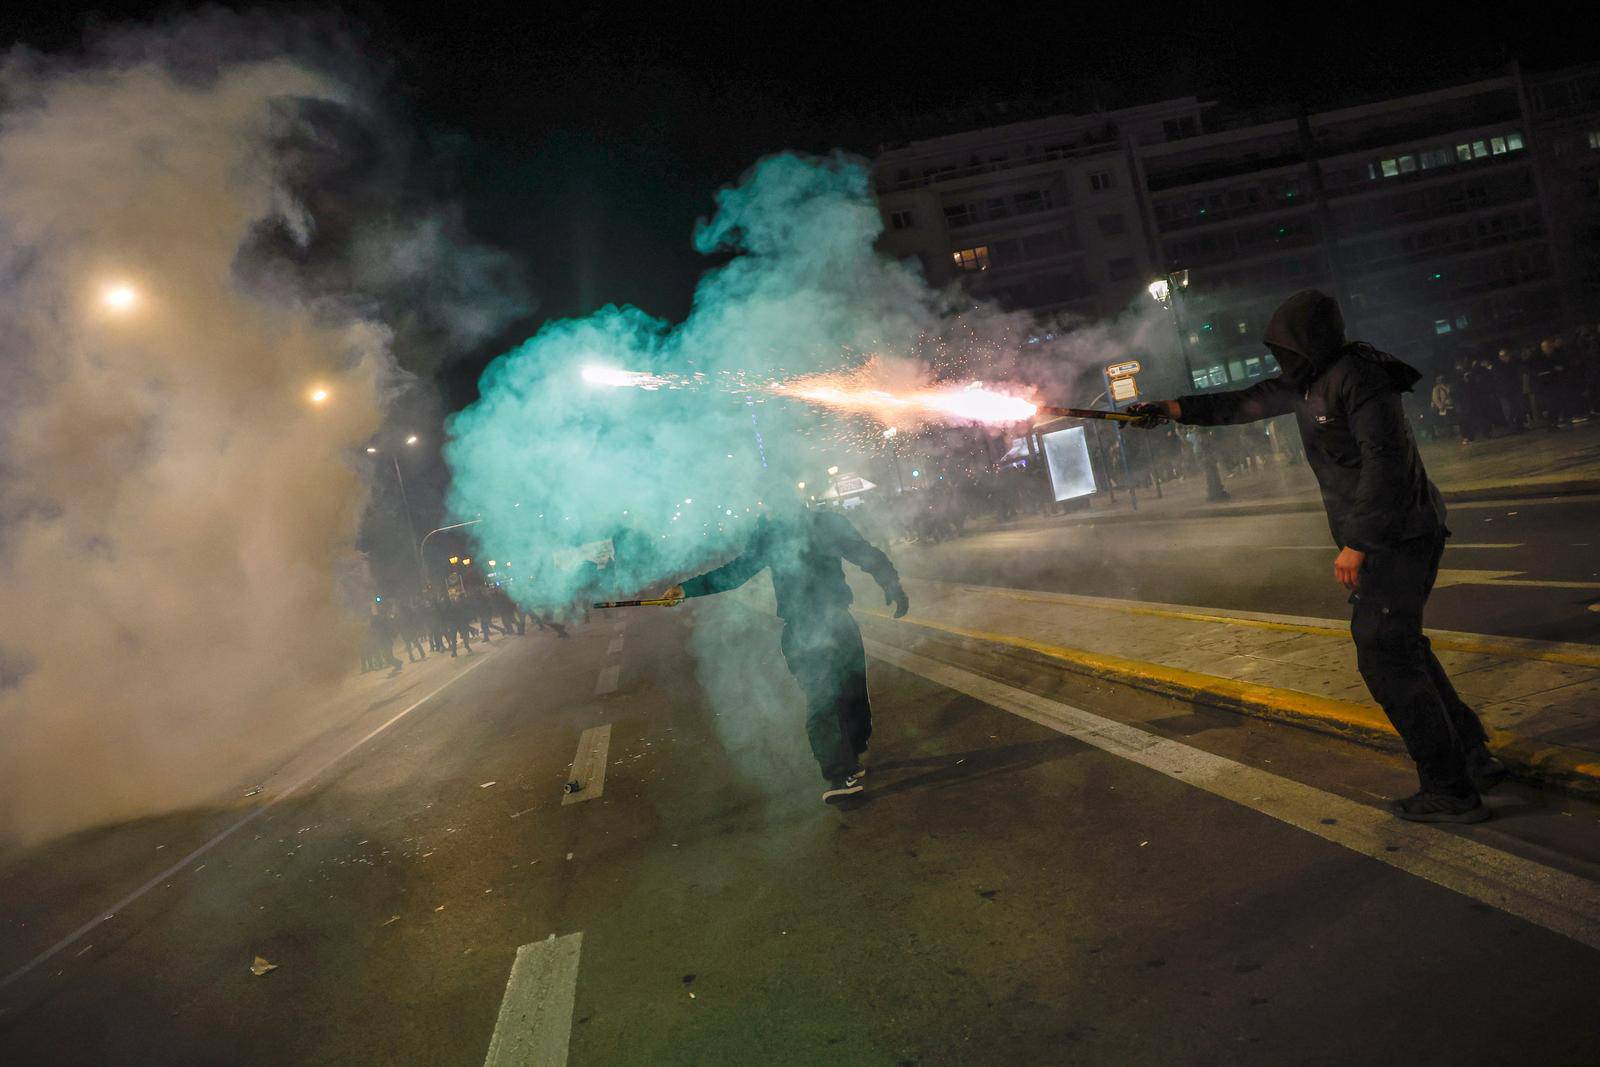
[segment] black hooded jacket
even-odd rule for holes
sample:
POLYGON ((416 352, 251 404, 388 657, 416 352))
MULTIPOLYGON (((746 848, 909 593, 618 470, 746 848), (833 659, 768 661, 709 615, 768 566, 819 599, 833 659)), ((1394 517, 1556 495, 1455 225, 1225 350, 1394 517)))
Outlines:
POLYGON ((1421 375, 1407 364, 1367 344, 1345 341, 1343 320, 1336 302, 1318 291, 1306 290, 1289 297, 1274 314, 1262 339, 1276 354, 1284 373, 1243 390, 1179 397, 1182 422, 1205 425, 1239 424, 1291 413, 1295 415, 1309 462, 1318 481, 1335 543, 1365 552, 1392 547, 1404 541, 1437 534, 1445 524, 1444 501, 1427 476, 1399 396, 1410 391, 1421 375))

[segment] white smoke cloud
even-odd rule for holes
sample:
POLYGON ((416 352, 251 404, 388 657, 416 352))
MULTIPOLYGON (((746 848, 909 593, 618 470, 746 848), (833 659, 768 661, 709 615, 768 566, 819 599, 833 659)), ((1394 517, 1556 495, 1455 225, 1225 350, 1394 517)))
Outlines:
POLYGON ((88 60, 13 53, 0 68, 0 681, 0 837, 30 837, 206 798, 235 773, 236 759, 306 734, 311 697, 351 669, 362 625, 341 606, 337 576, 361 571, 352 546, 367 494, 346 457, 379 427, 383 400, 402 378, 388 352, 397 327, 373 313, 381 303, 358 264, 385 262, 385 271, 455 278, 451 332, 479 337, 490 325, 470 309, 474 266, 449 271, 456 245, 423 214, 415 228, 344 226, 364 243, 331 296, 288 267, 315 260, 322 219, 297 185, 306 167, 283 146, 315 144, 324 155, 342 156, 346 145, 325 135, 328 114, 362 117, 359 71, 347 78, 291 57, 247 21, 211 11, 203 17, 102 35, 88 60), (288 234, 283 261, 262 252, 263 233, 288 234), (405 251, 386 262, 382 243, 405 251))

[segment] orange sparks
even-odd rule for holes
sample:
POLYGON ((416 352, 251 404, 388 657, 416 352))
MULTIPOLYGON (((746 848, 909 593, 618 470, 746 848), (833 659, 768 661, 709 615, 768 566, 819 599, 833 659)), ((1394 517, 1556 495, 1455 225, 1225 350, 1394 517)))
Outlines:
POLYGON ((1035 414, 1038 405, 1014 391, 986 387, 979 381, 963 386, 908 384, 897 388, 885 380, 887 367, 875 360, 852 372, 813 375, 769 387, 773 393, 845 412, 867 416, 887 425, 908 421, 929 422, 970 422, 997 425, 1026 421, 1035 414))

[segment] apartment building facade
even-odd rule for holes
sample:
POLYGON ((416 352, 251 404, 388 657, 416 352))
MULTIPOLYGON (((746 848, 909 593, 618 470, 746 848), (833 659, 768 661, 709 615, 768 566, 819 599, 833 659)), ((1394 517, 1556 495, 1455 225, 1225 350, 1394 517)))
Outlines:
POLYGON ((1189 288, 1176 291, 1171 349, 1146 354, 1150 390, 1237 387, 1275 371, 1259 340, 1267 317, 1284 294, 1313 285, 1339 296, 1351 332, 1433 367, 1600 315, 1600 71, 1598 67, 1527 78, 1517 71, 1459 86, 1326 112, 1276 117, 1232 116, 1192 96, 1088 118, 1059 117, 900 146, 879 156, 876 176, 886 225, 885 251, 917 255, 935 284, 959 277, 973 292, 1010 306, 1104 316, 1128 306, 1151 279, 1186 270, 1189 288), (1001 199, 1047 175, 1056 183, 1053 204, 1072 240, 1060 260, 1036 260, 1011 240, 1018 216, 987 212, 990 188, 1001 199), (1027 148, 1051 144, 1053 158, 1028 162, 1027 148), (1125 228, 1103 229, 1101 218, 1131 215, 1125 228), (1058 269, 1065 285, 1043 281, 1058 269))

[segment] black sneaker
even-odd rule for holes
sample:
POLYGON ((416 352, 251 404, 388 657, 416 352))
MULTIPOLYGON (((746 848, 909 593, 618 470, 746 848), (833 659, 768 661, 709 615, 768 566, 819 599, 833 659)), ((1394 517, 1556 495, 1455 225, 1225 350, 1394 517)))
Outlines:
POLYGON ((1443 823, 1475 823, 1485 821, 1491 817, 1491 812, 1482 802, 1477 794, 1461 797, 1444 794, 1419 791, 1414 795, 1391 802, 1390 810, 1399 817, 1409 821, 1443 823))
POLYGON ((1508 770, 1504 762, 1493 756, 1482 744, 1466 753, 1466 772, 1475 789, 1480 793, 1488 793, 1505 780, 1508 775, 1508 770))
POLYGON ((848 796, 860 793, 865 789, 861 781, 863 774, 858 771, 842 779, 834 780, 822 795, 823 800, 829 804, 848 796))

